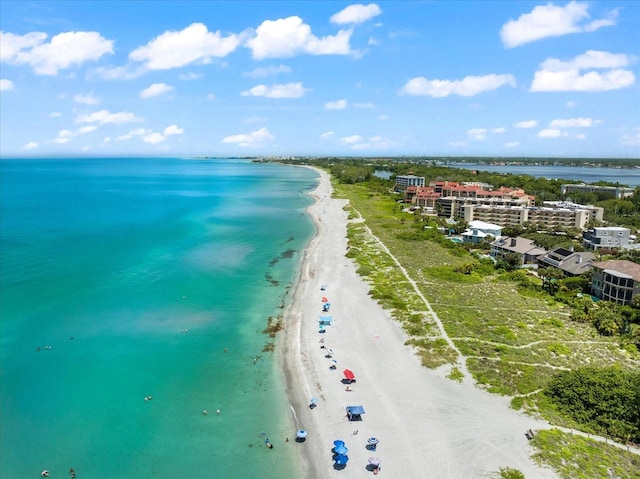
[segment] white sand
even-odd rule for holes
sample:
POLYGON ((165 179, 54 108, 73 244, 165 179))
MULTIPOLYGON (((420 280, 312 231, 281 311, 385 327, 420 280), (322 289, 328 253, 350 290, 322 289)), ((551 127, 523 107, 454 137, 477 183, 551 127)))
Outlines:
POLYGON ((309 431, 305 443, 292 442, 291 446, 299 449, 305 468, 304 478, 357 478, 374 476, 366 467, 370 456, 380 457, 382 467, 379 476, 402 479, 421 478, 483 478, 502 467, 512 467, 535 479, 558 477, 552 470, 538 467, 530 457, 533 451, 525 436, 527 429, 549 428, 548 424, 520 414, 509 408, 508 399, 487 393, 467 381, 462 384, 444 377, 444 373, 422 367, 412 348, 404 345, 406 336, 397 322, 368 295, 369 287, 356 273, 356 265, 345 256, 347 246, 345 201, 332 199, 328 174, 321 172, 321 181, 313 194, 318 200, 308 209, 319 229, 305 252, 300 273, 285 314, 285 331, 279 346, 296 428, 309 431), (334 470, 331 449, 336 438, 345 441, 350 459, 344 470, 334 470), (333 324, 322 335, 317 331, 323 296, 328 297, 333 324), (345 409, 346 405, 363 405, 366 411, 361 421, 348 422, 345 409), (351 368, 357 379, 352 392, 345 391, 342 370, 351 368), (326 350, 321 348, 320 338, 325 338, 325 345, 334 351, 338 369, 330 371, 331 359, 325 358, 326 350), (369 436, 379 437, 380 442, 375 452, 365 449, 369 436), (312 410, 308 407, 311 397, 318 397, 318 406, 312 410), (320 291, 324 283, 327 291, 320 291))

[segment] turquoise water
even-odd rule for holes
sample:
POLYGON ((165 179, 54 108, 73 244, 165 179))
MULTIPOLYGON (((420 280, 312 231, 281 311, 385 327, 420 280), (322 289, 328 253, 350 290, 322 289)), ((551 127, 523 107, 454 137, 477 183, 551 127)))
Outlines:
POLYGON ((41 469, 49 469, 52 477, 67 477, 72 467, 80 478, 270 478, 299 477, 295 442, 283 442, 294 435, 281 377, 272 353, 263 349, 274 340, 263 333, 269 317, 278 316, 295 275, 302 250, 314 231, 305 209, 312 201, 306 194, 316 186, 316 173, 309 169, 269 164, 254 164, 246 160, 140 159, 102 159, 0 160, 0 344, 1 398, 0 477, 13 478, 39 477, 41 469), (272 451, 263 446, 266 436, 275 444, 272 451))

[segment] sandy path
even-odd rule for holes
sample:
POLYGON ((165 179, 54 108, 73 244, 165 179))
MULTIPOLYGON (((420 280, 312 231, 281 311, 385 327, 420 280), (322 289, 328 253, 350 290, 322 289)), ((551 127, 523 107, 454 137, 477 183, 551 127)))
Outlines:
POLYGON ((366 468, 369 456, 377 456, 383 461, 380 475, 397 479, 426 478, 486 478, 487 474, 508 466, 518 469, 528 477, 540 479, 559 477, 552 471, 538 466, 529 458, 533 451, 524 434, 529 429, 549 428, 548 424, 518 413, 509 408, 508 399, 486 393, 467 381, 461 384, 443 377, 443 373, 422 368, 411 347, 403 345, 407 337, 397 323, 368 295, 369 287, 356 273, 356 265, 345 256, 347 216, 344 200, 330 199, 331 189, 328 173, 321 172, 321 181, 313 194, 318 200, 308 209, 319 230, 305 252, 298 278, 285 313, 285 331, 280 340, 279 349, 296 427, 309 431, 306 442, 291 444, 300 449, 305 469, 305 478, 349 478, 372 477, 373 473, 366 468), (331 449, 336 438, 344 440, 348 449, 349 463, 343 471, 334 469, 331 449), (323 296, 328 297, 333 324, 322 335, 317 331, 323 296), (363 405, 366 411, 361 421, 348 422, 345 410, 346 405, 363 405), (346 368, 352 369, 358 378, 350 393, 345 390, 342 371, 346 368), (375 453, 365 448, 369 436, 379 437, 380 442, 375 453), (325 357, 326 349, 321 349, 320 338, 335 353, 331 360, 325 357), (318 405, 313 411, 308 407, 311 396, 319 398, 318 405), (329 370, 332 359, 337 361, 337 370, 329 370))

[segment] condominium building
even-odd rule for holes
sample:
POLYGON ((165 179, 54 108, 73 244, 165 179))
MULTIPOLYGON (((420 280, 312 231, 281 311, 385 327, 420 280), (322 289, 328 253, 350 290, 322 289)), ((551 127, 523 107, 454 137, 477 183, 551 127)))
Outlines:
POLYGON ((610 261, 598 262, 593 263, 592 294, 600 299, 614 302, 618 304, 626 305, 631 303, 633 298, 640 292, 640 265, 631 261, 623 260, 608 260, 610 261))
POLYGON ((630 244, 630 231, 628 228, 620 227, 595 227, 583 233, 583 247, 594 250, 605 248, 609 249, 616 248, 623 248, 630 244))
POLYGON ((396 181, 395 186, 395 190, 401 192, 405 191, 407 187, 412 186, 425 187, 425 178, 412 175, 398 175, 395 179, 396 181))
POLYGON ((633 196, 634 192, 634 188, 624 187, 602 186, 589 185, 582 183, 584 184, 563 184, 561 187, 561 191, 563 195, 574 192, 603 193, 616 199, 620 199, 633 196))

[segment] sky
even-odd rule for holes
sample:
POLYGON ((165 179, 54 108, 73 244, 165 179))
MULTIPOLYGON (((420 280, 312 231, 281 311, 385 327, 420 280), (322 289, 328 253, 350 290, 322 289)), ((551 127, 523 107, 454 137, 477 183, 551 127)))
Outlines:
POLYGON ((475 156, 640 158, 640 2, 633 0, 580 1, 381 1, 373 3, 325 1, 58 1, 0 0, 0 157, 79 156, 475 156))

